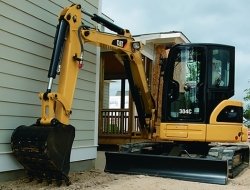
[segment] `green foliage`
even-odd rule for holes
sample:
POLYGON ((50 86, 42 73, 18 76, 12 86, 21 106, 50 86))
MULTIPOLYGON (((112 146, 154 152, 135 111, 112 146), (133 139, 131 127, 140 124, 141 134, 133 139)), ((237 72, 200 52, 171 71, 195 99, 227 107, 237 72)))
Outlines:
POLYGON ((244 96, 244 101, 246 101, 246 106, 244 110, 243 116, 247 119, 250 119, 250 104, 248 103, 250 100, 250 88, 247 89, 243 91, 247 94, 244 96))
POLYGON ((119 126, 118 128, 117 124, 109 124, 108 127, 108 133, 115 134, 119 133, 119 126))
POLYGON ((243 116, 247 119, 250 119, 250 105, 248 104, 244 110, 243 116))
POLYGON ((250 88, 246 89, 244 91, 246 94, 244 98, 245 101, 250 101, 250 88))

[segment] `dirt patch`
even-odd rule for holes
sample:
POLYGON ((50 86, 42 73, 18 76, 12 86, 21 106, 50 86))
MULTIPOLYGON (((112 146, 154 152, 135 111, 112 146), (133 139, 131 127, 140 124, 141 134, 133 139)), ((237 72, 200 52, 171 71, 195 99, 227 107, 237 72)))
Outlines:
MULTIPOLYGON (((69 187, 64 184, 59 188, 55 183, 48 185, 46 181, 39 183, 36 181, 28 182, 28 178, 25 178, 14 181, 4 182, 0 184, 0 190, 31 190, 35 189, 42 190, 49 190, 53 189, 60 190, 98 190, 117 190, 121 189, 132 190, 150 190, 154 189, 161 190, 223 190, 233 190, 237 189, 242 190, 249 190, 250 184, 250 168, 245 169, 241 174, 234 179, 229 179, 228 184, 226 185, 207 184, 205 183, 191 182, 159 177, 153 177, 141 175, 134 175, 112 174, 103 172, 105 160, 104 152, 98 152, 98 157, 96 161, 96 167, 98 169, 85 172, 70 173, 69 176, 72 183, 69 187)), ((250 143, 243 143, 249 145, 250 143)))
POLYGON ((0 188, 2 190, 31 190, 35 189, 46 190, 54 189, 67 190, 75 190, 79 189, 94 190, 116 190, 120 189, 133 190, 150 190, 154 189, 163 190, 174 190, 178 189, 189 190, 199 189, 208 190, 233 190, 237 189, 244 190, 248 190, 250 185, 250 170, 249 168, 242 172, 236 179, 229 179, 228 185, 218 185, 184 181, 158 177, 153 177, 141 175, 118 175, 106 173, 102 171, 98 170, 94 170, 86 172, 70 173, 70 178, 72 182, 71 186, 67 186, 66 187, 64 183, 61 187, 57 187, 55 183, 48 185, 46 181, 39 183, 36 181, 28 182, 27 178, 20 179, 20 180, 1 183, 0 188))

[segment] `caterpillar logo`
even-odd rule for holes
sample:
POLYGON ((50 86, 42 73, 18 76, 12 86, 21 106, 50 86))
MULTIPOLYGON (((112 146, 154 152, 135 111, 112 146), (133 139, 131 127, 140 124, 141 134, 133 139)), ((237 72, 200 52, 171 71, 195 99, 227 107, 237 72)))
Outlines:
POLYGON ((112 45, 119 47, 124 48, 127 42, 127 40, 125 39, 116 39, 112 41, 112 45))

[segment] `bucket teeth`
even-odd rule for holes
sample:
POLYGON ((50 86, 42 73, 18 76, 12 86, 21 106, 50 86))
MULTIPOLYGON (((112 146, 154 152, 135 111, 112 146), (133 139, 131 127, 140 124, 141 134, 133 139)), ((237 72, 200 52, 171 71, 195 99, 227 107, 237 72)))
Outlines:
POLYGON ((43 125, 21 126, 17 127, 14 131, 11 138, 11 145, 13 153, 16 158, 22 165, 26 171, 29 178, 33 180, 33 179, 37 179, 39 181, 46 180, 48 181, 53 180, 62 182, 63 180, 67 185, 70 184, 68 175, 70 167, 70 158, 71 150, 73 142, 75 135, 75 128, 70 125, 64 125, 60 123, 55 124, 57 125, 51 125, 47 126, 43 125))

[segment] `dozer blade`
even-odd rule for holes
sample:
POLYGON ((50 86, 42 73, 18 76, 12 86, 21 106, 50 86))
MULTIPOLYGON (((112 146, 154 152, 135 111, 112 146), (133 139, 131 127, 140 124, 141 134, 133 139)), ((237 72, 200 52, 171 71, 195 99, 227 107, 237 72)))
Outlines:
POLYGON ((14 155, 18 161, 22 164, 31 180, 32 179, 44 180, 43 179, 50 181, 55 180, 59 184, 64 180, 68 186, 70 184, 69 180, 68 175, 70 167, 70 157, 72 145, 75 135, 75 129, 73 126, 69 125, 66 126, 60 123, 56 124, 47 126, 43 125, 20 126, 15 129, 12 135, 11 140, 11 144, 14 155))
POLYGON ((184 180, 208 183, 219 184, 226 184, 228 179, 228 165, 227 161, 217 160, 213 160, 201 158, 191 158, 168 156, 161 155, 139 154, 132 153, 110 152, 106 152, 106 161, 105 172, 115 173, 136 174, 143 174, 147 175, 165 177, 184 180))

